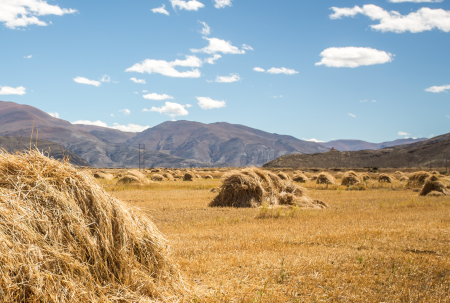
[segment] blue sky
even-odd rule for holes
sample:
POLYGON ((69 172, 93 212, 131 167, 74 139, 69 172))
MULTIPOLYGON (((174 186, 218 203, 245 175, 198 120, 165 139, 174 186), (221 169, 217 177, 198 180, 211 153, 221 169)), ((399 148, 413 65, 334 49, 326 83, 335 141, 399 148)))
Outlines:
POLYGON ((241 124, 273 133, 286 134, 302 139, 314 138, 324 141, 335 139, 360 139, 373 142, 379 142, 407 137, 426 137, 448 133, 449 116, 450 68, 450 1, 413 3, 404 0, 378 1, 316 1, 183 0, 132 1, 105 0, 88 1, 62 0, 54 1, 26 0, 18 1, 0 0, 0 39, 2 43, 0 54, 0 100, 32 105, 69 121, 88 121, 125 130, 140 130, 172 119, 197 121, 206 123, 225 122, 241 124))

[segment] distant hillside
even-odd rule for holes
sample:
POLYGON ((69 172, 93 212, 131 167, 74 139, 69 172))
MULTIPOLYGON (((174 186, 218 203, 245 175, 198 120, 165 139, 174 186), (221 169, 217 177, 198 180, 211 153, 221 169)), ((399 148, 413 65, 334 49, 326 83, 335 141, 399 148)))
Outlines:
POLYGON ((376 150, 348 151, 344 152, 334 151, 318 154, 298 154, 282 156, 264 165, 267 168, 281 168, 283 167, 298 168, 302 167, 307 168, 331 168, 336 167, 351 168, 374 167, 421 167, 425 168, 434 167, 445 167, 447 157, 450 161, 450 134, 446 134, 435 138, 415 143, 376 150))
POLYGON ((193 159, 215 165, 227 163, 232 166, 245 166, 252 165, 259 166, 282 155, 297 153, 315 153, 327 151, 328 149, 317 143, 300 140, 290 136, 273 134, 241 125, 222 123, 203 124, 198 122, 182 121, 172 121, 163 123, 139 133, 129 141, 127 145, 136 146, 140 144, 145 144, 147 149, 162 151, 171 155, 187 159, 193 159))
POLYGON ((329 142, 321 143, 321 144, 330 149, 333 147, 340 151, 348 151, 371 150, 375 150, 383 148, 414 143, 423 141, 428 140, 425 138, 421 138, 417 139, 399 139, 394 141, 390 141, 381 143, 372 143, 360 140, 334 140, 329 142))
MULTIPOLYGON (((38 139, 37 142, 37 146, 39 150, 45 152, 48 156, 53 158, 57 160, 61 160, 65 157, 69 157, 70 163, 77 166, 90 166, 90 164, 86 161, 71 151, 56 143, 44 140, 38 139)), ((30 137, 26 138, 20 137, 0 137, 0 148, 10 153, 21 152, 30 149, 30 137)), ((35 149, 36 145, 36 139, 32 140, 31 148, 35 149)))

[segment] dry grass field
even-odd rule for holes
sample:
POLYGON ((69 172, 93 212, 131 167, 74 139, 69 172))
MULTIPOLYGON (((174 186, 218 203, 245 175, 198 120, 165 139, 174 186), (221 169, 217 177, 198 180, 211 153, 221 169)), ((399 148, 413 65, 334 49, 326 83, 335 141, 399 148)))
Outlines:
POLYGON ((407 188, 400 182, 383 185, 370 181, 365 190, 350 190, 346 187, 320 185, 310 182, 304 184, 312 198, 324 201, 329 205, 329 209, 315 210, 297 208, 253 209, 207 208, 207 204, 218 194, 209 191, 222 183, 219 179, 190 182, 157 182, 143 186, 114 186, 115 180, 99 180, 109 192, 121 200, 147 213, 171 243, 173 257, 178 263, 185 278, 196 291, 192 302, 450 302, 450 197, 419 197, 417 192, 407 188))

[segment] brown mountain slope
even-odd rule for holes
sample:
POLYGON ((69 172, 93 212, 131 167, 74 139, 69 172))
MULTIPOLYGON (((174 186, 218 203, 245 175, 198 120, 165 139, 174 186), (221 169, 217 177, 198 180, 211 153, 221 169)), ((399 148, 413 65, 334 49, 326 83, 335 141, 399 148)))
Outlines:
POLYGON ((447 157, 450 161, 450 133, 442 136, 416 143, 377 150, 350 151, 344 152, 332 151, 320 154, 313 154, 307 155, 297 154, 282 156, 264 165, 267 168, 295 167, 314 168, 330 168, 337 167, 350 168, 373 167, 428 167, 445 167, 447 164, 447 157))
MULTIPOLYGON (((71 164, 79 166, 90 166, 90 164, 70 150, 66 149, 62 146, 56 143, 44 140, 38 139, 37 142, 34 138, 31 142, 31 148, 33 149, 37 147, 40 151, 42 151, 47 155, 57 160, 61 160, 65 157, 69 157, 69 160, 71 164)), ((21 152, 30 149, 30 137, 25 138, 21 137, 0 137, 0 149, 4 150, 10 153, 21 152)))
POLYGON ((162 151, 175 156, 188 159, 194 159, 212 164, 227 163, 233 166, 243 166, 254 165, 259 166, 282 155, 294 153, 314 153, 327 151, 328 149, 319 144, 300 140, 293 137, 269 133, 241 125, 222 123, 203 124, 198 122, 182 121, 165 122, 138 134, 127 143, 135 147, 138 143, 145 144, 147 149, 162 151))

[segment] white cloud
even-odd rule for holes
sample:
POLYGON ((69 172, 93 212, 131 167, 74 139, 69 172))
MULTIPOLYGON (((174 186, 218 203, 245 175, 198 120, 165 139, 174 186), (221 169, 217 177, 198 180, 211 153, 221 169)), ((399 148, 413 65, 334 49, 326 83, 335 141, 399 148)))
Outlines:
POLYGON ((137 95, 140 93, 138 92, 132 92, 137 95))
POLYGON ((394 56, 390 53, 384 51, 380 51, 375 49, 362 47, 333 47, 325 50, 319 55, 323 57, 321 61, 315 64, 317 66, 324 65, 328 67, 344 67, 355 68, 361 66, 365 66, 379 64, 383 64, 392 61, 394 56))
POLYGON ((92 85, 97 87, 101 85, 100 81, 90 80, 84 77, 77 77, 72 79, 78 83, 83 84, 92 85))
POLYGON ((61 8, 57 5, 51 5, 43 0, 0 0, 0 22, 4 23, 6 27, 13 29, 20 27, 26 27, 30 25, 47 26, 47 23, 39 19, 38 16, 53 15, 61 16, 65 14, 72 14, 77 12, 78 10, 61 8))
POLYGON ((103 75, 100 81, 102 82, 106 82, 107 83, 111 82, 111 80, 110 76, 106 75, 103 75))
POLYGON ((125 116, 126 115, 130 115, 131 113, 132 112, 128 109, 121 109, 123 110, 119 110, 119 112, 123 112, 125 116))
POLYGON ((214 100, 208 97, 196 97, 199 102, 198 103, 198 104, 201 108, 206 110, 207 109, 221 108, 226 106, 226 102, 224 101, 222 101, 214 100))
POLYGON ((450 32, 450 12, 442 9, 432 9, 425 7, 421 8, 417 12, 413 12, 407 15, 402 15, 395 11, 388 12, 382 8, 372 4, 361 6, 356 6, 353 8, 342 8, 332 7, 334 14, 329 15, 331 19, 339 19, 343 17, 353 17, 359 14, 367 15, 372 20, 381 22, 378 24, 369 26, 373 29, 383 32, 389 32, 402 33, 408 31, 413 33, 417 33, 425 31, 429 31, 435 28, 445 32, 450 32))
POLYGON ((259 67, 255 67, 253 70, 257 72, 265 72, 265 70, 264 69, 259 67))
POLYGON ((170 102, 165 102, 165 105, 158 108, 157 107, 153 107, 150 109, 143 109, 144 112, 156 112, 170 116, 171 118, 175 118, 177 116, 185 116, 189 114, 189 112, 184 108, 188 106, 170 102))
POLYGON ((185 60, 177 60, 169 62, 163 60, 159 60, 147 59, 141 62, 134 65, 126 70, 128 72, 136 72, 143 73, 145 72, 150 74, 154 73, 158 73, 168 77, 191 78, 198 78, 201 76, 201 72, 197 69, 194 69, 182 72, 179 71, 174 68, 175 66, 190 67, 199 67, 203 64, 202 60, 195 56, 186 56, 185 60))
POLYGON ((363 100, 359 102, 364 103, 368 101, 366 100, 363 100))
POLYGON ((168 11, 165 8, 165 4, 162 4, 162 6, 157 8, 156 8, 150 10, 154 13, 157 13, 164 14, 168 16, 170 15, 168 11))
POLYGON ((322 141, 314 138, 308 139, 303 138, 302 140, 312 142, 318 143, 322 143, 326 141, 322 141))
POLYGON ((174 97, 166 94, 162 94, 160 95, 156 93, 149 93, 151 94, 143 95, 143 98, 150 100, 159 100, 157 101, 169 99, 174 99, 174 97))
POLYGON ((135 83, 144 84, 146 84, 146 80, 144 79, 138 79, 134 77, 133 77, 129 79, 135 83))
POLYGON ((377 101, 376 100, 372 100, 372 102, 376 103, 377 101))
POLYGON ((283 98, 283 95, 278 95, 280 96, 273 96, 270 98, 276 98, 274 99, 283 98))
POLYGON ((146 90, 141 91, 144 93, 148 93, 148 91, 146 90))
POLYGON ((205 22, 199 21, 198 22, 203 25, 203 27, 201 31, 200 32, 202 35, 207 36, 211 34, 211 29, 205 22))
POLYGON ((251 51, 255 50, 250 46, 245 44, 243 44, 242 48, 245 50, 253 50, 251 51))
POLYGON ((409 136, 411 135, 407 133, 402 131, 399 131, 398 134, 400 136, 409 136))
POLYGON ((115 115, 114 114, 110 114, 111 117, 115 117, 115 115))
POLYGON ((200 8, 204 8, 204 4, 196 0, 185 1, 181 0, 170 0, 171 3, 174 10, 178 9, 176 8, 183 9, 190 11, 196 11, 200 8))
POLYGON ((222 83, 231 83, 236 82, 241 80, 240 76, 237 74, 230 74, 230 76, 217 76, 215 82, 222 83))
POLYGON ((354 118, 356 118, 356 115, 349 113, 348 115, 354 118))
POLYGON ((187 108, 191 108, 193 106, 190 104, 186 104, 185 107, 187 108))
POLYGON ((447 92, 445 91, 450 90, 450 85, 445 85, 443 86, 433 86, 429 88, 425 89, 425 91, 435 93, 447 92))
POLYGON ((0 86, 0 95, 25 95, 26 93, 26 88, 22 86, 14 88, 13 87, 5 86, 0 86))
POLYGON ((214 3, 215 1, 214 7, 218 9, 227 7, 228 6, 232 6, 232 0, 214 0, 214 3))
POLYGON ((24 58, 28 59, 32 58, 32 55, 27 55, 29 56, 24 56, 24 58))
POLYGON ((266 71, 267 73, 276 74, 280 74, 293 75, 298 73, 298 71, 293 70, 295 69, 290 69, 283 67, 279 68, 272 68, 266 71))
POLYGON ((214 54, 214 56, 209 58, 207 58, 203 61, 209 64, 215 64, 215 60, 216 61, 221 58, 222 58, 222 56, 218 54, 214 54))
POLYGON ((198 53, 202 52, 203 53, 212 54, 220 52, 226 54, 245 54, 245 50, 241 50, 240 51, 238 47, 232 45, 230 41, 227 41, 216 38, 213 38, 203 37, 204 39, 209 41, 209 45, 201 49, 191 49, 190 51, 194 53, 198 53))
POLYGON ((134 124, 122 125, 116 123, 115 122, 113 126, 108 126, 106 123, 99 120, 95 121, 83 120, 79 120, 71 123, 74 124, 90 125, 108 128, 115 129, 126 132, 141 132, 151 127, 148 126, 142 126, 134 124))
POLYGON ((59 113, 55 112, 49 112, 48 114, 53 117, 56 118, 60 118, 60 117, 59 113))

